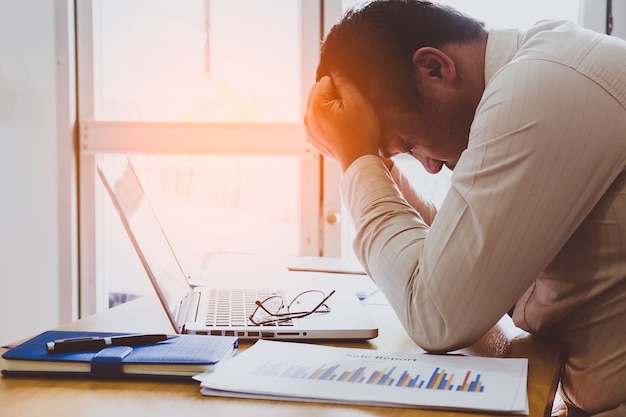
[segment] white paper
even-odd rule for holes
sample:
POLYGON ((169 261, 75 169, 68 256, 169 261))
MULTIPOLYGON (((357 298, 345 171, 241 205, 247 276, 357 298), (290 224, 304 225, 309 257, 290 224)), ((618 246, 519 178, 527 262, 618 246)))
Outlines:
POLYGON ((489 358, 449 355, 409 354, 386 353, 374 350, 332 347, 309 344, 260 340, 234 358, 220 363, 212 373, 201 374, 195 378, 201 382, 201 392, 206 395, 236 397, 362 404, 403 407, 493 411, 516 414, 528 414, 527 383, 528 360, 520 358, 489 358))
POLYGON ((350 260, 342 258, 325 257, 305 256, 297 259, 293 262, 287 265, 287 269, 294 271, 328 272, 333 273, 353 274, 366 275, 365 271, 362 265, 357 260, 350 260))

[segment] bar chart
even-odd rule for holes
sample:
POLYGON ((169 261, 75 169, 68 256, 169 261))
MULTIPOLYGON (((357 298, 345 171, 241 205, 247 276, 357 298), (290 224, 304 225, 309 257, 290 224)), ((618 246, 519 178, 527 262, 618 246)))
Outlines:
POLYGON ((291 365, 278 361, 267 361, 251 372, 260 376, 293 379, 323 381, 332 381, 348 383, 429 390, 438 390, 480 393, 485 391, 485 386, 481 380, 481 374, 470 370, 465 371, 459 374, 450 372, 441 367, 436 367, 430 373, 412 375, 410 371, 396 366, 379 369, 375 367, 362 366, 355 368, 346 368, 339 364, 314 366, 306 365, 291 365))

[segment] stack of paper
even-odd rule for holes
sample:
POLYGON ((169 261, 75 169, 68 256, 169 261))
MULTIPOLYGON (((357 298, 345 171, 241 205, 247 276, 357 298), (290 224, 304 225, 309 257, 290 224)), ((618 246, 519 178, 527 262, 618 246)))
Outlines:
POLYGON ((451 355, 407 354, 386 353, 374 350, 331 347, 307 344, 260 340, 255 345, 231 359, 219 364, 213 372, 194 377, 201 382, 201 392, 206 395, 236 397, 361 404, 402 407, 465 410, 479 410, 517 414, 528 414, 527 383, 528 359, 470 357, 451 355))

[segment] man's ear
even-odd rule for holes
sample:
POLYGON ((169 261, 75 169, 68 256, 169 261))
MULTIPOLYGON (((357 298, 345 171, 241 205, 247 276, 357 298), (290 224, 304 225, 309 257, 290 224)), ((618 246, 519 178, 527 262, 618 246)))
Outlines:
POLYGON ((445 53, 438 49, 430 47, 424 47, 415 51, 413 55, 413 64, 415 76, 424 81, 428 79, 442 81, 446 84, 452 83, 456 77, 456 67, 454 61, 445 53))

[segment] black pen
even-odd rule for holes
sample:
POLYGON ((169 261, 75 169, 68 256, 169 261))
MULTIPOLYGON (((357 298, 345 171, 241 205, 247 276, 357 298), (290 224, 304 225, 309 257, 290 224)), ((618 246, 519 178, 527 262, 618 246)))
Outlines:
POLYGON ((105 337, 84 337, 68 339, 55 340, 46 344, 46 349, 48 353, 65 353, 98 350, 111 346, 137 346, 155 344, 159 342, 167 340, 169 336, 165 334, 138 334, 134 335, 117 336, 105 337))

